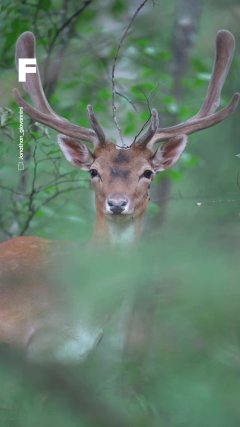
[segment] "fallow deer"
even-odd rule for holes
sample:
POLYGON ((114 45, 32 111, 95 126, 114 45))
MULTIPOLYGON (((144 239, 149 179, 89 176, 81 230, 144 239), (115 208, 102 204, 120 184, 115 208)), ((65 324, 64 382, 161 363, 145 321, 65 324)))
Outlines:
MULTIPOLYGON (((174 165, 180 157, 186 147, 188 135, 219 123, 229 116, 238 106, 240 94, 236 92, 228 105, 216 112, 220 102, 221 91, 231 63, 235 44, 233 35, 229 31, 220 30, 216 38, 216 56, 206 97, 198 113, 184 122, 168 128, 159 128, 158 112, 152 108, 150 124, 146 132, 128 147, 121 147, 109 141, 95 116, 91 104, 86 108, 91 128, 84 128, 71 123, 56 114, 49 105, 44 94, 38 69, 36 74, 27 74, 23 88, 31 97, 33 106, 24 101, 18 90, 14 89, 14 97, 17 103, 31 119, 58 131, 57 142, 67 160, 74 166, 89 172, 95 193, 96 220, 92 239, 109 242, 124 240, 127 236, 134 240, 139 237, 142 217, 148 203, 150 185, 154 175, 174 165), (92 152, 82 141, 92 144, 92 152), (155 151, 155 144, 164 141, 155 151)), ((56 298, 42 278, 41 274, 47 254, 51 254, 54 243, 34 237, 18 237, 2 244, 0 260, 2 265, 2 275, 8 279, 6 283, 2 283, 0 289, 0 341, 16 343, 26 348, 30 355, 40 351, 39 341, 44 343, 43 336, 51 336, 52 330, 64 337, 64 340, 72 342, 63 331, 52 314, 41 320, 48 309, 52 312, 56 302, 56 298), (18 285, 8 278, 20 273, 24 281, 18 285)), ((19 37, 16 47, 16 62, 18 68, 18 58, 35 58, 35 38, 31 32, 25 32, 19 37)), ((75 342, 79 343, 76 354, 80 356, 87 353, 95 344, 101 334, 99 330, 91 334, 91 338, 81 329, 75 342)))

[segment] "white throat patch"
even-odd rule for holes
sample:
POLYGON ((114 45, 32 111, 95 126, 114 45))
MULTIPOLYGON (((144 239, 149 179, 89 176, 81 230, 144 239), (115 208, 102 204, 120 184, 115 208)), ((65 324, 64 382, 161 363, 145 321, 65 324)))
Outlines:
POLYGON ((115 246, 127 246, 132 243, 134 242, 135 236, 135 231, 134 222, 132 222, 128 225, 125 225, 123 228, 113 222, 109 222, 108 224, 108 228, 110 240, 112 245, 115 246))

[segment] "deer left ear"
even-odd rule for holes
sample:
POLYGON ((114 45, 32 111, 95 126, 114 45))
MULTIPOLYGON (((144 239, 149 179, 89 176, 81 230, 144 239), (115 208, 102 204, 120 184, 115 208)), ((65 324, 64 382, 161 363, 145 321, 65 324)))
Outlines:
POLYGON ((186 146, 187 142, 187 135, 179 135, 178 137, 171 138, 160 146, 152 158, 152 164, 155 172, 159 172, 169 168, 175 164, 180 157, 186 146))
POLYGON ((85 144, 76 141, 72 138, 62 134, 58 134, 57 139, 59 146, 63 153, 65 157, 73 166, 78 167, 84 170, 88 171, 90 168, 94 160, 94 157, 85 144))

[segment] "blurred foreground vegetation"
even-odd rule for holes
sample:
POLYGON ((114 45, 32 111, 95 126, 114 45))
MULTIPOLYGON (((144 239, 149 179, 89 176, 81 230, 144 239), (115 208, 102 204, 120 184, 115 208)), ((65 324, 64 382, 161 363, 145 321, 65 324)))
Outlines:
MULTIPOLYGON (((53 74, 53 79, 45 78, 45 85, 51 104, 59 114, 78 124, 87 125, 85 109, 88 102, 92 103, 100 121, 111 137, 116 138, 111 116, 111 84, 110 73, 116 47, 130 16, 139 3, 119 1, 90 2, 76 20, 56 40, 55 36, 65 21, 88 2, 32 1, 15 4, 2 0, 0 25, 2 37, 0 41, 1 57, 0 62, 1 122, 0 217, 1 241, 20 234, 80 241, 78 253, 58 264, 56 277, 69 294, 73 309, 90 319, 93 324, 104 326, 104 336, 95 350, 83 364, 70 366, 28 364, 22 355, 2 346, 0 353, 0 427, 80 426, 85 427, 111 426, 162 427, 239 426, 240 418, 240 342, 239 277, 240 207, 239 111, 218 126, 191 137, 187 152, 177 167, 163 175, 169 184, 164 206, 158 196, 162 178, 156 178, 141 245, 137 249, 127 248, 123 251, 85 251, 83 242, 89 237, 94 219, 94 209, 88 176, 83 172, 73 169, 60 156, 55 143, 56 134, 25 120, 25 173, 17 172, 18 109, 12 99, 11 90, 16 84, 14 65, 14 44, 21 31, 31 30, 37 35, 39 63, 47 59, 52 68, 61 55, 60 74, 53 74)), ((118 99, 118 114, 124 135, 131 140, 149 116, 148 105, 158 108, 163 125, 187 118, 196 112, 205 93, 212 62, 215 34, 221 28, 228 28, 236 35, 237 49, 231 72, 223 91, 223 104, 239 89, 240 9, 237 0, 203 2, 188 53, 189 59, 181 79, 182 96, 173 93, 175 75, 171 71, 175 26, 181 2, 161 0, 148 4, 137 18, 120 54, 117 70, 119 88, 135 105, 137 112, 124 97, 118 99)))
MULTIPOLYGON (((137 250, 127 254, 93 252, 91 260, 81 252, 63 266, 62 282, 67 288, 71 282, 71 294, 74 309, 79 308, 79 315, 83 317, 82 305, 97 325, 105 325, 103 339, 83 364, 65 367, 61 365, 26 366, 18 353, 10 359, 8 354, 1 350, 1 426, 17 425, 26 427, 47 425, 92 426, 227 426, 237 426, 240 418, 239 407, 239 380, 240 358, 239 329, 240 316, 239 305, 239 250, 230 238, 214 243, 212 233, 201 237, 198 228, 195 236, 190 237, 176 229, 173 238, 169 231, 161 233, 158 240, 147 242, 137 250), (127 345, 121 347, 121 332, 124 332, 127 345), (68 270, 68 283, 63 277, 68 270), (125 322, 119 321, 123 311, 125 322)), ((235 234, 236 230, 228 228, 229 235, 235 234)))

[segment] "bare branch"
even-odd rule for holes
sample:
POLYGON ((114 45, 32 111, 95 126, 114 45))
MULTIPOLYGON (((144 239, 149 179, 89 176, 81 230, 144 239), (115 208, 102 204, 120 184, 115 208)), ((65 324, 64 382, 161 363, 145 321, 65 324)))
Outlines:
POLYGON ((37 207, 36 211, 40 209, 51 201, 53 200, 61 194, 77 190, 82 189, 81 185, 76 187, 69 187, 65 189, 61 190, 58 190, 57 192, 50 196, 46 199, 37 207))
POLYGON ((0 185, 0 187, 1 189, 12 193, 18 195, 26 197, 30 196, 29 195, 28 193, 23 193, 19 191, 16 191, 9 187, 2 185, 0 185))
POLYGON ((28 208, 28 216, 23 226, 21 232, 20 230, 20 235, 22 235, 25 233, 29 226, 32 219, 36 212, 36 210, 34 207, 34 203, 35 189, 35 185, 37 174, 37 167, 38 165, 36 159, 37 144, 36 143, 33 152, 33 158, 34 164, 33 177, 31 185, 31 191, 29 195, 28 208))
POLYGON ((60 34, 65 28, 71 24, 83 13, 87 6, 88 6, 91 4, 92 0, 86 0, 82 6, 73 14, 58 28, 49 46, 49 54, 50 54, 60 34))
POLYGON ((116 92, 115 93, 119 96, 126 100, 132 107, 136 112, 137 110, 137 109, 135 105, 132 100, 128 98, 125 94, 123 94, 120 92, 116 90, 116 92))
MULTIPOLYGON (((78 180, 80 179, 68 179, 61 181, 57 181, 57 178, 55 178, 55 179, 49 182, 44 185, 38 187, 35 191, 36 193, 40 193, 38 192, 42 191, 50 186, 54 186, 55 185, 56 187, 63 184, 70 183, 78 183, 84 181, 89 182, 89 178, 78 180)), ((83 187, 79 187, 77 188, 81 188, 83 187)), ((75 189, 74 186, 73 189, 75 189)))
POLYGON ((70 3, 64 0, 62 8, 62 22, 60 26, 56 29, 54 36, 47 49, 47 56, 44 63, 44 85, 45 91, 48 97, 53 93, 54 89, 59 77, 63 56, 64 56, 72 34, 74 30, 74 26, 77 20, 85 10, 87 6, 91 4, 92 0, 87 0, 75 13, 65 20, 65 18, 67 15, 67 10, 70 3), (56 56, 56 60, 53 64, 52 59, 52 53, 55 47, 55 45, 59 38, 60 40, 60 45, 56 56))
POLYGON ((140 130, 134 138, 133 143, 134 144, 137 140, 142 131, 143 131, 151 119, 152 116, 151 111, 150 104, 149 100, 147 96, 143 90, 141 90, 141 91, 144 96, 146 100, 149 113, 149 117, 148 118, 142 126, 140 130))
POLYGON ((116 81, 115 77, 117 62, 121 48, 122 48, 124 41, 134 21, 138 14, 147 2, 149 0, 143 0, 138 7, 132 16, 129 22, 121 37, 115 53, 114 59, 113 61, 111 77, 112 83, 112 116, 120 137, 121 142, 122 146, 125 146, 123 139, 122 133, 116 115, 117 108, 116 106, 115 99, 117 94, 116 85, 116 81))

